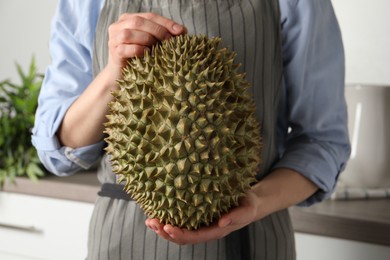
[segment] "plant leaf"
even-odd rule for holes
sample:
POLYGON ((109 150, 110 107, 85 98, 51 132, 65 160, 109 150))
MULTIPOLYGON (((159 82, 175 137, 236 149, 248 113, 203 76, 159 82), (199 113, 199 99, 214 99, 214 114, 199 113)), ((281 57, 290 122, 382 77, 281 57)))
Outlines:
POLYGON ((7 179, 13 182, 16 176, 27 175, 30 179, 35 180, 40 176, 44 176, 45 172, 40 162, 36 151, 31 142, 31 130, 34 124, 35 112, 37 105, 37 101, 43 78, 42 74, 37 73, 35 58, 33 57, 29 67, 27 73, 23 71, 22 67, 16 63, 16 68, 21 81, 21 85, 16 84, 7 79, 0 82, 0 187, 7 179))

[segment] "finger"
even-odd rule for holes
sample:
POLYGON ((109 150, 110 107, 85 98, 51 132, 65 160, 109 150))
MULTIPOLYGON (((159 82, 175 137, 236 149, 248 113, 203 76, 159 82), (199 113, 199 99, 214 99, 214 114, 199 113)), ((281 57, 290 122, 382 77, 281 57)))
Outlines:
POLYGON ((172 35, 177 35, 184 32, 184 27, 169 19, 156 14, 150 13, 139 13, 135 14, 126 14, 122 15, 118 21, 118 25, 123 26, 123 28, 134 29, 144 31, 152 35, 159 40, 163 40, 168 38, 172 35))
POLYGON ((198 242, 194 241, 191 241, 191 239, 186 240, 184 230, 181 229, 168 224, 163 227, 164 232, 169 236, 169 239, 177 244, 182 245, 188 244, 192 242, 192 244, 196 244, 198 242))
POLYGON ((150 34, 142 31, 135 30, 123 29, 110 37, 109 44, 110 47, 117 47, 118 45, 125 44, 130 44, 146 46, 150 46, 154 45, 157 41, 157 39, 150 34))
POLYGON ((219 219, 217 223, 220 228, 225 228, 229 226, 239 224, 242 222, 243 218, 244 215, 245 217, 245 212, 243 212, 243 208, 239 207, 235 207, 237 208, 233 208, 228 212, 222 215, 220 219, 219 219))
POLYGON ((256 220, 257 216, 258 207, 256 203, 257 203, 258 197, 254 193, 249 191, 246 196, 241 197, 239 200, 239 206, 233 208, 227 213, 222 215, 217 224, 221 227, 233 226, 237 226, 242 227, 256 220))
POLYGON ((147 219, 145 222, 145 223, 147 226, 155 231, 160 230, 158 229, 163 229, 163 224, 160 223, 158 219, 147 219))
POLYGON ((217 225, 213 225, 208 227, 201 228, 197 230, 192 231, 185 229, 181 229, 177 227, 170 225, 165 225, 164 230, 171 238, 175 243, 182 244, 196 244, 218 239, 222 238, 227 234, 226 230, 220 229, 217 225))
POLYGON ((150 34, 156 38, 161 41, 167 39, 171 36, 171 34, 169 30, 163 26, 153 21, 146 19, 141 16, 137 15, 130 18, 132 19, 123 20, 120 25, 124 28, 128 29, 135 30, 143 31, 150 34))
POLYGON ((147 46, 138 45, 134 44, 121 44, 114 49, 114 51, 117 57, 118 57, 121 59, 125 59, 135 57, 140 57, 144 56, 145 51, 150 51, 150 48, 147 46))
POLYGON ((186 33, 186 28, 182 25, 172 20, 157 14, 153 13, 140 13, 139 15, 147 19, 149 19, 159 24, 167 29, 172 35, 176 35, 184 33, 186 33))
POLYGON ((164 225, 160 223, 157 219, 147 219, 145 222, 146 225, 151 229, 158 235, 163 238, 167 240, 169 240, 173 242, 171 237, 164 231, 163 227, 164 225))

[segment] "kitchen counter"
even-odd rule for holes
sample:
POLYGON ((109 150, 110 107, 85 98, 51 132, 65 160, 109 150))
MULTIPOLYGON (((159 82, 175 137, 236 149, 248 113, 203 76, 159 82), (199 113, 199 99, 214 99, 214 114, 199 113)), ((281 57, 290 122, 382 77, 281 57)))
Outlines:
POLYGON ((17 177, 14 184, 5 184, 3 188, 0 187, 0 191, 13 192, 23 194, 33 195, 53 198, 77 201, 83 202, 94 203, 97 197, 97 192, 99 191, 100 185, 95 172, 83 172, 67 177, 58 177, 54 175, 48 175, 38 181, 32 181, 24 177, 17 177))
MULTIPOLYGON (((390 200, 385 199, 381 200, 327 201, 307 208, 291 207, 290 212, 295 231, 305 233, 371 243, 390 246, 390 200)), ((26 178, 16 178, 16 184, 6 184, 0 191, 11 192, 62 199, 93 203, 96 199, 99 188, 99 184, 95 172, 84 172, 68 177, 64 177, 48 176, 36 182, 32 182, 26 178)))
POLYGON ((390 246, 390 199, 375 199, 370 200, 351 200, 347 201, 337 200, 329 200, 312 206, 307 208, 302 208, 294 207, 290 208, 290 213, 295 231, 299 232, 345 239, 390 246))

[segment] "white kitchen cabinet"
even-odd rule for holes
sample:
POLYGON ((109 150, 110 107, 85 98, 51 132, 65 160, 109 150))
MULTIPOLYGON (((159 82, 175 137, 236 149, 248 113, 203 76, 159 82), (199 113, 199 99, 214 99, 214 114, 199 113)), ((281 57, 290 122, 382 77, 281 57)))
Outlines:
POLYGON ((88 203, 42 197, 5 192, 0 192, 0 259, 3 260, 74 260, 85 259, 87 251, 87 240, 89 220, 93 210, 93 203, 88 203))

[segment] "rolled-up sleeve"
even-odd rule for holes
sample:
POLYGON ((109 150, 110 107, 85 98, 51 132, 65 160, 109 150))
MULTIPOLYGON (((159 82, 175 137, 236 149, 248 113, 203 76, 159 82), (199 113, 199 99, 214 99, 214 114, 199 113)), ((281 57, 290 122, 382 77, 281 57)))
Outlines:
POLYGON ((50 51, 52 61, 46 70, 44 80, 39 97, 32 137, 32 143, 36 148, 42 162, 48 171, 61 176, 70 175, 80 170, 90 168, 101 157, 104 144, 104 141, 88 146, 75 149, 62 146, 57 138, 56 133, 67 110, 91 82, 92 78, 92 51, 94 32, 99 12, 99 6, 93 1, 60 0, 51 24, 50 51))
POLYGON ((273 167, 277 168, 282 167, 291 168, 305 176, 319 187, 318 192, 300 204, 306 206, 321 201, 329 196, 333 190, 339 174, 343 169, 350 153, 350 147, 347 124, 347 112, 344 91, 344 53, 341 34, 330 0, 289 0, 281 3, 283 38, 284 78, 284 86, 281 99, 280 114, 278 121, 279 129, 281 160, 273 167))

